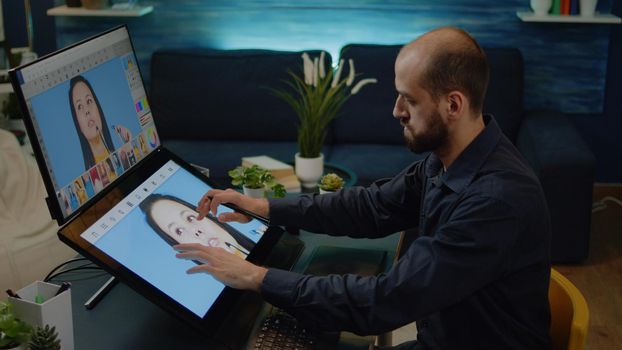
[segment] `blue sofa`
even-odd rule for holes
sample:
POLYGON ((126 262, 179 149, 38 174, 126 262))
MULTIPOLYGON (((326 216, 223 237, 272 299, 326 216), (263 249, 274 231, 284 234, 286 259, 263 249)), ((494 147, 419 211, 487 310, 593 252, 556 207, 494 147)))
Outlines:
MULTIPOLYGON (((302 68, 301 52, 286 52, 262 50, 191 49, 161 49, 152 56, 150 92, 155 119, 164 145, 188 161, 209 168, 212 178, 223 187, 229 183, 226 171, 240 164, 240 157, 265 154, 286 161, 292 161, 296 150, 296 116, 288 105, 273 95, 268 89, 282 87, 288 69, 299 73, 302 68)), ((594 164, 594 157, 569 120, 562 114, 548 111, 528 112, 523 111, 523 63, 520 50, 508 48, 487 48, 487 54, 491 69, 491 78, 483 112, 493 114, 504 132, 530 163, 543 184, 553 224, 552 259, 557 262, 576 262, 586 259, 588 251, 594 164)), ((400 124, 391 116, 395 97, 393 64, 400 46, 351 44, 342 48, 340 57, 354 59, 357 70, 367 77, 376 77, 379 83, 367 86, 344 104, 342 112, 330 127, 323 152, 327 161, 344 166, 357 173, 359 185, 367 185, 377 179, 393 175, 422 156, 413 154, 405 148, 400 124)), ((314 58, 320 52, 309 52, 314 58)), ((327 65, 332 60, 327 54, 327 65)))

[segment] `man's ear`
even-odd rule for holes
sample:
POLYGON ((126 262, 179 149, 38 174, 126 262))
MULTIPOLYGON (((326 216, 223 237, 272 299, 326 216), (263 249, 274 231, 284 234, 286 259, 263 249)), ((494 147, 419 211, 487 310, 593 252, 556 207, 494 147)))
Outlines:
POLYGON ((464 94, 459 91, 451 91, 447 96, 447 112, 450 117, 454 118, 458 117, 463 114, 468 103, 464 94))

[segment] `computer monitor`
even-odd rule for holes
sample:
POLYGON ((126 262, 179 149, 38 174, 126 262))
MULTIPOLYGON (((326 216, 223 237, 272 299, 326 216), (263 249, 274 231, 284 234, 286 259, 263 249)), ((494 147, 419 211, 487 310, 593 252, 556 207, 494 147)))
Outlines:
POLYGON ((60 225, 65 222, 116 180, 159 146, 160 142, 127 28, 121 27, 80 44, 53 54, 16 70, 13 81, 29 116, 26 120, 33 146, 49 196, 47 204, 60 225))
MULTIPOLYGON (((195 243, 222 248, 254 263, 262 263, 283 232, 279 228, 265 225, 266 218, 257 217, 246 223, 221 223, 212 215, 198 221, 196 206, 202 195, 214 188, 205 175, 161 145, 158 136, 127 29, 124 25, 109 31, 10 71, 12 82, 24 110, 27 129, 49 196, 48 207, 61 226, 58 235, 61 240, 158 305, 207 333, 213 332, 227 313, 237 294, 208 274, 187 274, 186 271, 202 261, 187 261, 176 258, 172 245, 179 243, 195 243)), ((219 206, 217 214, 235 209, 219 206)))

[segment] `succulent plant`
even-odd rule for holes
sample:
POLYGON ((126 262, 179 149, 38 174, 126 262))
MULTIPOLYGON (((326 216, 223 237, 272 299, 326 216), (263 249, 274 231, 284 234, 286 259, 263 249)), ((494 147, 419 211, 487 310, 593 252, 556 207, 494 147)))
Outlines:
POLYGON ((344 181, 341 177, 334 173, 328 173, 321 178, 319 187, 325 191, 336 191, 344 187, 344 181))
POLYGON ((31 335, 30 341, 28 343, 28 350, 61 350, 60 341, 58 338, 58 334, 54 326, 45 325, 45 327, 37 326, 33 331, 31 335))

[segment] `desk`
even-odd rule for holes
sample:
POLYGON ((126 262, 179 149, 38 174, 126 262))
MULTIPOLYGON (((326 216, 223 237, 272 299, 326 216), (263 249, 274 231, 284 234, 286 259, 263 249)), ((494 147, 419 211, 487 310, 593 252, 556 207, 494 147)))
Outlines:
MULTIPOLYGON (((117 284, 93 310, 86 310, 82 304, 110 277, 107 273, 81 272, 66 275, 66 279, 72 282, 72 299, 75 345, 76 350, 123 349, 173 349, 182 348, 187 350, 198 349, 227 349, 221 342, 229 344, 234 349, 244 348, 249 335, 254 332, 266 304, 261 299, 259 294, 250 292, 243 294, 230 318, 223 322, 229 329, 220 331, 212 338, 206 337, 149 301, 122 283, 117 284)), ((282 253, 283 247, 287 249, 300 240, 305 243, 305 247, 292 269, 297 272, 306 265, 314 248, 320 245, 381 249, 388 251, 385 269, 390 266, 394 257, 399 239, 399 233, 380 239, 353 239, 345 237, 332 237, 301 231, 299 237, 285 233, 274 254, 282 253)), ((366 349, 366 347, 356 347, 357 340, 348 335, 348 340, 339 342, 337 349, 366 349)))

